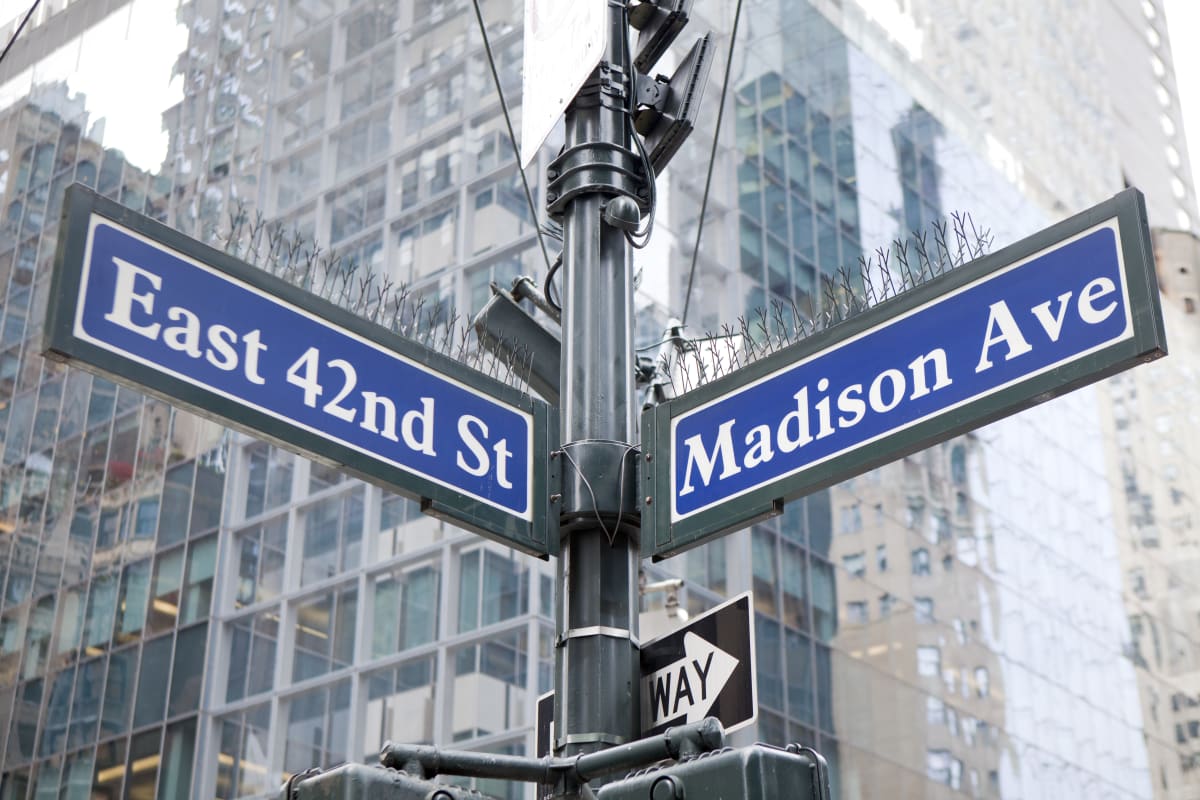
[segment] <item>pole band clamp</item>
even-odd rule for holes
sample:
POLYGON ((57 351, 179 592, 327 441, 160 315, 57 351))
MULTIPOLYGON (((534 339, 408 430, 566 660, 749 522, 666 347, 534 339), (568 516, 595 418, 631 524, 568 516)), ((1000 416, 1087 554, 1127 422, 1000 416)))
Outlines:
POLYGON ((601 743, 613 746, 623 745, 629 742, 628 738, 617 735, 602 733, 584 733, 580 734, 570 734, 557 740, 558 747, 569 745, 601 743))
POLYGON ((595 625, 569 629, 563 632, 558 638, 559 647, 569 639, 602 636, 629 641, 636 647, 640 647, 640 641, 629 630, 606 626, 595 625))

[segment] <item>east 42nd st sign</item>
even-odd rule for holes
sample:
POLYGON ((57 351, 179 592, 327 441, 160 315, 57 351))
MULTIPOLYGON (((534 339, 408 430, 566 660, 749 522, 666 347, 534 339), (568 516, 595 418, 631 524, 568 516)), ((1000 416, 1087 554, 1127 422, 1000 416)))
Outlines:
POLYGON ((421 500, 423 509, 532 554, 545 556, 557 549, 557 535, 550 535, 546 484, 549 443, 556 434, 556 416, 547 405, 464 366, 412 340, 400 336, 77 186, 71 188, 52 288, 46 328, 47 354, 114 378, 421 500))
POLYGON ((986 256, 683 397, 648 410, 643 417, 644 462, 643 553, 661 559, 779 511, 783 503, 1165 353, 1165 343, 1143 201, 1135 189, 991 255, 986 256))

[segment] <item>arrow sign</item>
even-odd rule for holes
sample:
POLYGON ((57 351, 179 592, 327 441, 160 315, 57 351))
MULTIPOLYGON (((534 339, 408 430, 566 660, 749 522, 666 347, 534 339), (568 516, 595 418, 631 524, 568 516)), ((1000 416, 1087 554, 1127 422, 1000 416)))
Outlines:
POLYGON ((752 723, 757 714, 751 595, 747 592, 697 617, 678 630, 642 645, 641 712, 643 735, 648 736, 675 725, 698 721, 708 716, 716 716, 728 732, 752 723))
POLYGON ((643 553, 660 560, 781 511, 783 503, 1167 353, 1143 198, 1132 188, 1099 205, 1002 250, 976 260, 692 392, 648 410, 643 416, 643 553))
POLYGON ((69 188, 45 325, 47 356, 83 367, 421 501, 422 509, 531 554, 545 557, 557 549, 558 535, 549 531, 548 453, 557 425, 550 407, 412 340, 402 337, 77 185, 69 188))
MULTIPOLYGON (((750 592, 746 592, 706 612, 675 631, 643 644, 641 651, 641 716, 643 737, 659 733, 674 725, 696 722, 708 716, 717 716, 728 733, 755 722, 757 715, 757 688, 754 655, 753 623, 750 592)), ((554 692, 538 697, 536 707, 536 754, 539 758, 552 753, 554 692)))
POLYGON ((692 723, 705 718, 739 663, 738 659, 689 630, 684 636, 685 657, 642 678, 642 694, 650 703, 643 702, 643 729, 652 729, 669 722, 692 723))

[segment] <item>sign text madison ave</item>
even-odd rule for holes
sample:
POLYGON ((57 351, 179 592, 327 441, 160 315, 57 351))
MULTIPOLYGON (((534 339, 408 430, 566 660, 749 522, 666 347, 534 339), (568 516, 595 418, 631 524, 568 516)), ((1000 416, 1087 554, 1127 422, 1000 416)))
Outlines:
POLYGON ((643 426, 644 449, 653 455, 646 478, 654 504, 643 513, 652 520, 643 545, 660 558, 777 510, 781 503, 1132 365, 1165 352, 1148 232, 1139 195, 1133 190, 1001 251, 975 261, 836 326, 836 330, 805 340, 732 375, 646 413, 643 426))

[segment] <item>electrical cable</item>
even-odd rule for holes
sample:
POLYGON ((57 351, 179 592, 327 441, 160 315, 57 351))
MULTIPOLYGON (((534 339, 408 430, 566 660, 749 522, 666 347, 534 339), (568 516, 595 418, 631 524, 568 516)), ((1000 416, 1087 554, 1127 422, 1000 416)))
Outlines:
POLYGON ((12 47, 16 40, 23 30, 40 4, 41 0, 34 0, 32 5, 10 38, 4 49, 0 54, 0 63, 2 63, 12 47))
POLYGON ((563 444, 559 451, 575 470, 587 489, 592 501, 593 509, 598 525, 608 541, 611 548, 614 544, 623 518, 623 507, 625 491, 624 479, 626 462, 628 455, 640 447, 640 443, 627 445, 621 457, 621 464, 618 474, 618 482, 620 487, 618 495, 618 510, 616 519, 611 534, 599 512, 597 499, 592 485, 568 451, 567 447, 583 445, 586 441, 577 441, 563 444))
POLYGON ((473 0, 474 9, 482 37, 485 50, 496 89, 499 96, 506 125, 529 207, 534 220, 538 240, 548 271, 552 269, 548 253, 542 233, 541 227, 535 224, 539 216, 537 210, 527 178, 526 173, 520 162, 520 152, 515 135, 507 102, 503 92, 486 28, 478 0, 473 0))
MULTIPOLYGON (((642 162, 650 193, 647 225, 645 230, 636 234, 626 232, 626 238, 630 245, 636 249, 644 249, 648 244, 653 231, 657 201, 656 190, 656 175, 636 128, 634 120, 636 109, 636 78, 629 38, 625 37, 625 62, 629 75, 630 86, 627 94, 626 113, 626 121, 629 135, 633 140, 642 162)), ((626 21, 628 21, 628 6, 626 6, 626 21)))
POLYGON ((560 303, 554 301, 551 295, 552 279, 562 264, 563 257, 561 252, 551 266, 543 283, 543 296, 547 304, 561 314, 562 310, 560 303))
POLYGON ((702 233, 704 228, 705 214, 710 191, 719 138, 726 102, 733 56, 742 7, 742 0, 738 0, 735 12, 718 111, 700 211, 695 244, 693 250, 687 286, 681 318, 681 322, 686 324, 694 282, 702 233))

